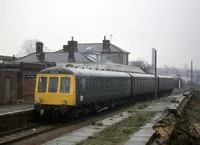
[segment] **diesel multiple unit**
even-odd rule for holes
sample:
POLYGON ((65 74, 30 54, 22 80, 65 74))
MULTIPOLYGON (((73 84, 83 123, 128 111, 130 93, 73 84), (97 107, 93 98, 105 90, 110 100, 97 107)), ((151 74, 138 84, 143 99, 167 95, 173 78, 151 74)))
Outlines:
MULTIPOLYGON (((91 111, 97 111, 102 109, 106 107, 114 107, 118 105, 125 100, 129 100, 130 99, 135 101, 139 100, 146 99, 153 96, 155 88, 155 82, 154 75, 148 74, 142 74, 121 72, 111 71, 105 71, 85 69, 62 67, 53 67, 42 70, 38 73, 36 81, 35 96, 35 103, 34 107, 36 111, 41 112, 50 112, 55 111, 59 112, 63 114, 72 114, 73 117, 82 114, 87 113, 91 111)), ((165 76, 157 76, 157 90, 158 94, 169 93, 176 87, 177 82, 173 77, 165 76)))

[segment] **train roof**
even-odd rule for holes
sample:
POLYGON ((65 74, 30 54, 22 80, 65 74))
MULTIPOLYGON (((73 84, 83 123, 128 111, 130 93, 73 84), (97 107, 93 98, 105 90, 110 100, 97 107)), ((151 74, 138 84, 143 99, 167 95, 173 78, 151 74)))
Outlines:
POLYGON ((88 76, 93 77, 91 76, 95 77, 99 76, 106 77, 129 77, 131 76, 127 73, 123 72, 109 71, 97 70, 83 69, 79 68, 65 67, 50 67, 52 68, 47 68, 43 70, 42 70, 37 74, 74 74, 76 76, 88 76))
POLYGON ((158 75, 159 78, 165 78, 172 79, 176 79, 172 76, 170 76, 158 75))
POLYGON ((133 77, 138 77, 142 78, 145 77, 146 79, 146 77, 150 78, 154 78, 155 76, 151 74, 139 74, 135 73, 131 73, 129 74, 133 77))

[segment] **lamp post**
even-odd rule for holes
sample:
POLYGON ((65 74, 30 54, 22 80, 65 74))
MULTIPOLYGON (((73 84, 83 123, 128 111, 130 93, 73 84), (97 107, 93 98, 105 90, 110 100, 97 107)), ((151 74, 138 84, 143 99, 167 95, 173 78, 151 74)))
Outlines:
POLYGON ((155 96, 154 96, 156 100, 157 96, 157 50, 154 51, 155 58, 154 62, 155 60, 155 65, 154 63, 155 67, 155 96))

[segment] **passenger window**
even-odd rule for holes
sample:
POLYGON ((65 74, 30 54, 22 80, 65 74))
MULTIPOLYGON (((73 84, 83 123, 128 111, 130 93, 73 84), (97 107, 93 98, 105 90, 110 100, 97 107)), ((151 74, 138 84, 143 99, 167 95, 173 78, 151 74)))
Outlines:
POLYGON ((86 79, 82 79, 82 89, 85 90, 86 88, 86 79))
POLYGON ((90 80, 89 86, 90 84, 90 90, 93 90, 94 88, 93 83, 93 79, 91 77, 90 79, 89 82, 90 80))
POLYGON ((96 80, 96 86, 98 90, 100 87, 100 79, 98 77, 96 80))
POLYGON ((88 91, 89 89, 89 79, 86 79, 86 87, 88 91))
POLYGON ((66 77, 61 77, 60 84, 60 92, 63 93, 69 93, 70 89, 70 78, 66 77))
POLYGON ((49 83, 48 92, 54 92, 54 93, 58 91, 58 77, 50 77, 49 79, 49 83))
POLYGON ((45 77, 39 77, 38 84, 38 92, 46 92, 47 78, 45 77))

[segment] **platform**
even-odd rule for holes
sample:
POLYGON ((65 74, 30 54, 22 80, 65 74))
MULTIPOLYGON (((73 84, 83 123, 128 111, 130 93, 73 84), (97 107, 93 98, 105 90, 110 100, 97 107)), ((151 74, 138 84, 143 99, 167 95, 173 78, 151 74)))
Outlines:
MULTIPOLYGON (((152 127, 160 118, 165 110, 175 104, 170 103, 172 98, 180 100, 184 98, 183 95, 172 95, 156 101, 152 101, 147 107, 147 108, 142 109, 141 111, 154 112, 155 114, 156 115, 150 119, 152 120, 145 125, 138 131, 130 135, 130 139, 124 142, 125 145, 145 145, 154 133, 154 131, 152 127)), ((102 122, 102 126, 97 128, 97 126, 90 125, 82 128, 71 133, 67 134, 64 135, 60 137, 45 143, 42 145, 56 145, 60 144, 70 145, 74 145, 78 143, 79 142, 84 140, 107 127, 112 125, 120 121, 125 118, 129 117, 130 113, 128 113, 125 111, 121 117, 118 115, 114 115, 116 116, 109 117, 101 121, 102 122), (108 118, 112 118, 112 120, 110 119, 108 118)))
POLYGON ((3 114, 18 112, 28 110, 32 110, 33 108, 33 104, 31 103, 27 104, 19 104, 5 105, 0 105, 0 115, 5 115, 3 114))

